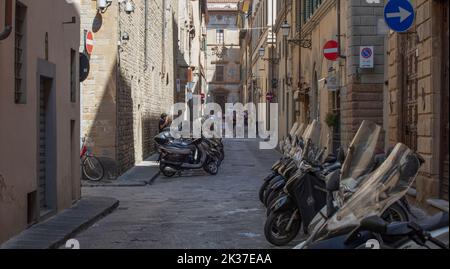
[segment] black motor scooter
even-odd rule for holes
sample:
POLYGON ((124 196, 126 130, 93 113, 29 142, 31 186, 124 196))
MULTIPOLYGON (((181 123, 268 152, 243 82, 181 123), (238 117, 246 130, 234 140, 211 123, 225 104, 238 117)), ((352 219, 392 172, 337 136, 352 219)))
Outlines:
POLYGON ((154 139, 158 146, 158 150, 160 153, 160 170, 166 177, 171 177, 184 170, 204 169, 208 173, 215 176, 218 172, 219 166, 219 159, 210 149, 210 147, 204 138, 200 138, 192 140, 173 140, 168 133, 163 132, 155 137, 154 139))

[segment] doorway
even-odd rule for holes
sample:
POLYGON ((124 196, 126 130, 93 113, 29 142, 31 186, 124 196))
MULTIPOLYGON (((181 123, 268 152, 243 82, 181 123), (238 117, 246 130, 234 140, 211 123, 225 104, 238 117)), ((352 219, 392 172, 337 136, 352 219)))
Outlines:
POLYGON ((401 63, 402 75, 401 100, 402 104, 401 136, 402 142, 412 150, 417 150, 417 134, 418 112, 418 39, 415 26, 408 32, 401 35, 401 40, 400 44, 403 44, 403 50, 401 54, 402 59, 401 63))
POLYGON ((38 189, 39 211, 41 218, 55 210, 56 190, 56 163, 55 152, 56 143, 55 120, 55 107, 54 96, 52 95, 53 83, 53 79, 44 76, 40 76, 38 106, 39 111, 38 115, 39 119, 38 136, 38 189))

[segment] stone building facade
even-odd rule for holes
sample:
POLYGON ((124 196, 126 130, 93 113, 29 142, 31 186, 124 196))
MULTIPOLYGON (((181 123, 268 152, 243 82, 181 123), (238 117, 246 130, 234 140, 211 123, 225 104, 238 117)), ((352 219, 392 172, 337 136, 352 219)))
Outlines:
POLYGON ((176 30, 175 45, 176 54, 177 74, 175 82, 176 91, 175 92, 175 101, 178 103, 190 103, 189 97, 193 94, 200 94, 206 90, 206 51, 205 47, 206 37, 206 24, 208 20, 206 0, 178 0, 178 17, 175 26, 176 30))
MULTIPOLYGON (((267 101, 266 97, 268 93, 275 93, 278 89, 273 87, 272 80, 277 79, 279 55, 277 53, 277 48, 276 37, 273 35, 277 10, 276 0, 260 0, 247 4, 252 7, 248 10, 243 10, 248 18, 248 22, 246 35, 241 37, 247 47, 247 62, 245 63, 246 69, 246 94, 248 102, 259 103, 266 103, 266 109, 259 112, 264 119, 268 122, 269 120, 268 116, 270 111, 270 102, 267 101)), ((242 3, 244 8, 246 3, 242 3)), ((270 127, 268 124, 266 127, 270 127)))
MULTIPOLYGON (((160 114, 167 111, 174 102, 176 67, 176 50, 175 45, 178 5, 174 1, 162 0, 153 1, 145 0, 135 0, 133 12, 127 12, 124 5, 114 1, 106 9, 98 11, 95 1, 80 0, 82 19, 81 32, 82 38, 86 30, 94 33, 94 49, 90 59, 90 75, 82 84, 82 133, 95 155, 99 156, 105 165, 107 178, 115 178, 150 155, 154 150, 153 137, 158 133, 158 122, 160 114)), ((80 49, 84 51, 84 41, 80 49)))
POLYGON ((406 33, 390 33, 389 38, 389 72, 388 84, 389 91, 385 101, 388 113, 388 142, 392 145, 399 141, 404 143, 424 157, 425 162, 416 181, 415 190, 412 194, 421 205, 429 205, 437 207, 446 207, 448 212, 448 186, 449 174, 448 170, 449 124, 449 42, 449 1, 423 0, 425 1, 414 1, 416 16, 414 26, 406 33))
POLYGON ((237 103, 240 98, 239 94, 240 78, 240 57, 239 34, 239 30, 237 26, 238 18, 238 0, 220 1, 208 1, 208 12, 209 20, 206 26, 207 32, 206 49, 207 61, 206 59, 207 79, 208 89, 205 93, 207 102, 214 102, 218 104, 222 107, 222 111, 225 112, 225 103, 237 103))
MULTIPOLYGON (((346 1, 324 0, 276 0, 276 19, 272 28, 276 37, 275 66, 278 83, 274 101, 279 104, 279 136, 284 137, 295 122, 308 123, 314 119, 318 119, 324 132, 322 144, 333 150, 340 146, 348 146, 363 120, 371 120, 382 126, 383 130, 377 149, 387 151, 398 142, 404 143, 422 155, 426 161, 417 179, 415 189, 410 192, 420 205, 448 209, 448 57, 448 1, 431 0, 413 1, 416 15, 414 26, 407 33, 392 33, 385 23, 383 13, 386 0, 376 1, 350 0, 346 1), (338 41, 340 57, 335 61, 326 60, 323 51, 324 44, 330 40, 338 41), (367 68, 360 65, 361 48, 373 47, 373 67, 367 68), (282 25, 289 26, 289 34, 285 39, 282 25), (328 141, 327 134, 334 139, 328 141)), ((240 55, 249 64, 246 70, 247 77, 244 82, 248 92, 245 96, 250 100, 259 93, 258 87, 254 87, 255 75, 263 73, 269 78, 269 71, 260 60, 268 57, 267 48, 263 57, 256 57, 256 47, 268 47, 267 40, 262 43, 257 17, 262 7, 270 1, 256 1, 251 1, 252 8, 247 17, 250 24, 241 37, 246 45, 246 55, 240 55)))
POLYGON ((80 105, 78 75, 78 50, 80 39, 79 28, 80 18, 77 6, 60 0, 0 0, 0 7, 0 99, 0 164, 0 244, 30 226, 46 219, 69 207, 80 198, 80 170, 79 143, 80 105), (5 15, 10 18, 10 31, 4 32, 5 15))
MULTIPOLYGON (((386 27, 383 20, 384 1, 377 3, 368 3, 364 1, 342 1, 326 0, 320 1, 303 0, 299 1, 287 1, 288 13, 277 19, 277 25, 281 24, 283 20, 287 21, 291 28, 287 41, 289 45, 286 51, 288 60, 287 69, 280 66, 280 82, 282 77, 289 82, 286 88, 292 88, 283 95, 285 101, 281 102, 287 114, 285 121, 287 131, 295 121, 308 123, 313 119, 319 120, 323 129, 334 139, 326 140, 328 135, 324 135, 322 143, 327 144, 329 149, 335 149, 341 145, 346 146, 350 143, 360 124, 365 119, 371 120, 383 126, 383 103, 386 27), (360 68, 360 50, 361 46, 373 46, 374 64, 372 68, 360 68), (338 41, 340 57, 335 61, 327 60, 324 56, 323 48, 326 42, 331 40, 338 41)), ((384 139, 381 137, 379 147, 384 148, 384 139)))

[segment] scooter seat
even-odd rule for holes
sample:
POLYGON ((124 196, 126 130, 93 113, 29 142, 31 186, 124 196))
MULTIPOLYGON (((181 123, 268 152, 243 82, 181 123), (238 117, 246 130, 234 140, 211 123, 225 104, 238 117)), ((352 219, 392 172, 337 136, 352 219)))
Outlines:
POLYGON ((431 231, 450 226, 449 225, 449 213, 447 212, 441 212, 429 218, 424 219, 417 222, 417 223, 423 230, 427 231, 431 231))
POLYGON ((192 141, 175 141, 171 143, 170 142, 169 146, 184 148, 182 147, 188 147, 192 145, 192 141))
POLYGON ((177 154, 187 155, 190 154, 195 151, 195 145, 189 144, 188 145, 184 144, 171 144, 169 145, 161 146, 160 149, 167 152, 177 154))

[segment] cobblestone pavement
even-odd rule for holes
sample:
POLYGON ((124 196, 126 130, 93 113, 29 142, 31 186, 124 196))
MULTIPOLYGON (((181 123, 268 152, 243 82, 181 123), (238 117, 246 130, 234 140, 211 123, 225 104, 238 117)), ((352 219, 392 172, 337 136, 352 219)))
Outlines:
MULTIPOLYGON (((267 175, 272 164, 280 155, 273 150, 265 151, 258 150, 257 140, 234 140, 225 142, 226 157, 217 176, 210 176, 201 171, 185 173, 180 177, 168 178, 161 175, 150 185, 143 187, 115 187, 83 188, 83 195, 111 196, 121 201, 118 209, 76 237, 80 242, 81 248, 183 248, 187 249, 196 248, 273 248, 265 239, 263 231, 265 216, 265 208, 260 204, 257 194, 263 178, 267 175)), ((299 240, 295 240, 288 248, 294 247, 299 240)))

